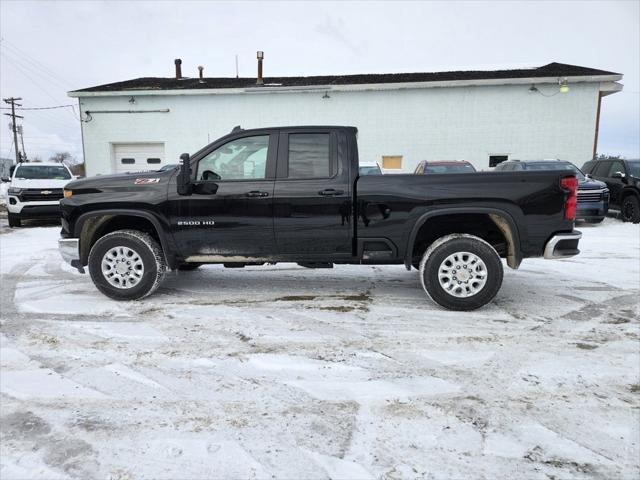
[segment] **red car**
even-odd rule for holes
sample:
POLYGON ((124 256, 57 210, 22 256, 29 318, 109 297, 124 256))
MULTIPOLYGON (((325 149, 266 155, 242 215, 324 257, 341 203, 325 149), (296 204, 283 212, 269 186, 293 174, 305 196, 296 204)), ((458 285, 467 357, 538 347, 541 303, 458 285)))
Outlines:
POLYGON ((456 160, 452 161, 421 161, 415 169, 414 174, 420 175, 427 174, 440 174, 463 173, 474 173, 476 170, 471 163, 461 160, 456 160))

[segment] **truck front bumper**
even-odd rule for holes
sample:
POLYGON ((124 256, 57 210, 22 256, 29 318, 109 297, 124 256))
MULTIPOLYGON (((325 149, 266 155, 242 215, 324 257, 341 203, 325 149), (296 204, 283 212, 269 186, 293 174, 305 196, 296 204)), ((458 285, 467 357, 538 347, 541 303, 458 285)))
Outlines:
POLYGON ((578 246, 579 241, 582 235, 581 232, 573 230, 572 232, 559 234, 552 236, 546 244, 544 251, 544 259, 554 259, 571 257, 580 253, 578 246))
POLYGON ((73 267, 77 269, 80 273, 84 273, 84 269, 80 262, 79 245, 79 239, 75 238, 61 238, 58 242, 59 251, 64 261, 68 263, 73 267))

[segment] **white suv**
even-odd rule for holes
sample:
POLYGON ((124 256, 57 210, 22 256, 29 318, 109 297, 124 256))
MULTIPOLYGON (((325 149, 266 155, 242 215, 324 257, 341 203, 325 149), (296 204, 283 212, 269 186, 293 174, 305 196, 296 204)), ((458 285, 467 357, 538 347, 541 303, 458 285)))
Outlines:
POLYGON ((16 166, 10 179, 5 177, 2 181, 10 181, 9 187, 7 191, 7 203, 9 227, 20 227, 22 219, 33 218, 60 218, 59 202, 63 195, 63 189, 66 184, 75 178, 65 164, 57 163, 21 163, 16 166))

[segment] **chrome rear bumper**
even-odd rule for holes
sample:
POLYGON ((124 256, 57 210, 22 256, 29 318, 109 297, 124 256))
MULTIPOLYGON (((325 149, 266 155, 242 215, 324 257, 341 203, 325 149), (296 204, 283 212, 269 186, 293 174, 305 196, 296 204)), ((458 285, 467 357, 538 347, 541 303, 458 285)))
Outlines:
POLYGON ((555 235, 546 243, 544 251, 544 258, 549 259, 568 258, 579 254, 578 243, 582 236, 581 232, 573 230, 574 232, 555 235))

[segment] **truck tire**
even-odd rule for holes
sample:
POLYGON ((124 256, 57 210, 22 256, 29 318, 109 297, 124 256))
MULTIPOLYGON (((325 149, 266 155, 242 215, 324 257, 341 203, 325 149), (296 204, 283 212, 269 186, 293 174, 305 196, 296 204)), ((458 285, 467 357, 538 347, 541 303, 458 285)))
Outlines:
POLYGON ((621 210, 621 217, 624 222, 640 223, 640 202, 638 198, 634 195, 629 195, 624 198, 622 203, 621 210))
POLYGON ((157 241, 148 234, 137 230, 119 230, 110 233, 96 241, 90 252, 88 262, 89 273, 96 287, 105 295, 116 300, 132 300, 144 298, 152 293, 157 289, 164 277, 167 268, 163 252, 157 241))
POLYGON ((501 287, 503 276, 503 267, 499 256, 494 248, 488 243, 480 238, 466 234, 451 234, 438 239, 427 249, 420 264, 420 276, 423 288, 431 299, 447 309, 459 311, 468 311, 477 309, 485 305, 493 299, 501 287))
POLYGON ((21 227, 21 220, 20 216, 16 214, 8 213, 8 220, 9 226, 13 228, 20 227, 21 227))

